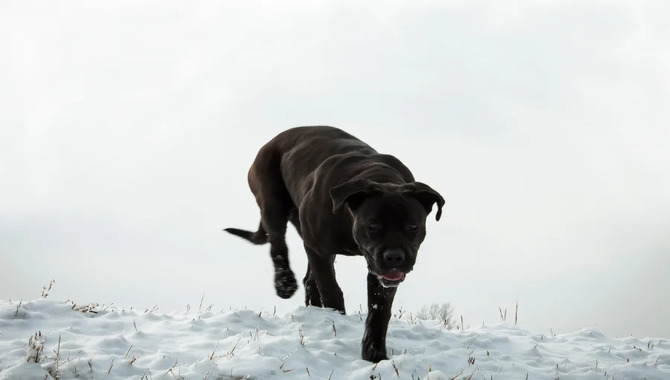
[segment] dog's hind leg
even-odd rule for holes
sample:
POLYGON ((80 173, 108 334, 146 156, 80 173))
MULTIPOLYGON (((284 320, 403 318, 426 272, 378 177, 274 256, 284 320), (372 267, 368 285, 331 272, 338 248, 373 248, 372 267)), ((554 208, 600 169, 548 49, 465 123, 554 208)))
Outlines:
POLYGON ((303 281, 305 292, 305 306, 311 306, 309 305, 320 307, 322 306, 321 297, 316 283, 312 275, 312 271, 308 263, 307 271, 303 281))
POLYGON ((290 267, 288 256, 288 248, 286 244, 285 237, 290 209, 284 202, 275 202, 265 204, 261 206, 262 214, 262 223, 264 228, 268 235, 268 240, 270 244, 270 254, 274 267, 274 285, 278 296, 282 298, 289 298, 294 294, 297 289, 297 282, 294 274, 290 267))
POLYGON ((294 274, 289 265, 288 254, 288 249, 286 245, 284 235, 273 238, 270 238, 271 249, 270 253, 273 263, 275 271, 274 283, 277 295, 282 298, 286 299, 291 297, 297 289, 297 282, 294 274))
POLYGON ((271 141, 260 150, 248 173, 248 180, 250 188, 255 197, 261 212, 261 229, 267 233, 267 240, 271 245, 270 254, 274 267, 274 285, 278 296, 282 298, 290 298, 297 289, 297 282, 294 274, 290 268, 288 256, 288 249, 285 239, 288 224, 292 211, 295 207, 282 178, 281 169, 281 155, 275 148, 271 141))

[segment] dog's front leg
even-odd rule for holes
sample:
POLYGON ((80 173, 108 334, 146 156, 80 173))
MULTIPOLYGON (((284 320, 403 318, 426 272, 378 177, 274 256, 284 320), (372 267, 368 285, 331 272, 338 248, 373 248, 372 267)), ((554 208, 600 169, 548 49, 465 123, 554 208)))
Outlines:
POLYGON ((375 363, 388 358, 386 354, 386 337, 388 326, 392 311, 392 304, 396 293, 397 287, 392 287, 386 288, 382 286, 376 275, 369 273, 367 278, 368 286, 368 314, 365 324, 365 330, 362 342, 362 359, 375 363))

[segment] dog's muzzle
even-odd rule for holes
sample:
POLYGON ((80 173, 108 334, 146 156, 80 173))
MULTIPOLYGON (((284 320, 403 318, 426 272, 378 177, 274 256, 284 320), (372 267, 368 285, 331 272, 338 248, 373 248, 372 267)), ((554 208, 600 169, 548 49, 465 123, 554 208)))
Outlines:
POLYGON ((383 287, 395 287, 404 281, 406 274, 410 272, 412 268, 407 268, 407 255, 402 249, 398 248, 386 249, 383 253, 372 254, 366 253, 366 258, 368 261, 368 268, 370 273, 377 277, 383 287))

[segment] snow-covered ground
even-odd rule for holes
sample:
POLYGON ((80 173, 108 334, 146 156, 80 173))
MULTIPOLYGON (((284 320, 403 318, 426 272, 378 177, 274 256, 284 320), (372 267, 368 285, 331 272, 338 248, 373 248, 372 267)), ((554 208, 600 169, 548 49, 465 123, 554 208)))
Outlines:
POLYGON ((593 329, 558 335, 533 333, 506 323, 466 328, 462 330, 445 330, 438 322, 415 319, 410 313, 397 313, 391 320, 387 344, 392 359, 374 364, 359 359, 359 347, 365 316, 356 311, 344 316, 330 310, 301 307, 285 315, 279 315, 270 310, 221 310, 211 306, 197 306, 181 312, 163 313, 153 310, 125 310, 111 306, 85 305, 47 299, 40 299, 29 302, 0 301, 0 379, 42 379, 56 377, 63 379, 295 379, 558 379, 670 379, 670 340, 655 338, 611 338, 593 329))

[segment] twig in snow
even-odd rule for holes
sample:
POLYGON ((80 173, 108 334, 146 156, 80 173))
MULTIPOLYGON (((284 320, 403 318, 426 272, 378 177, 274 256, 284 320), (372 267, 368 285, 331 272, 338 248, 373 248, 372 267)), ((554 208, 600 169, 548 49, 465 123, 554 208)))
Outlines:
POLYGON ((51 290, 53 285, 55 282, 55 280, 51 279, 49 284, 48 288, 45 286, 44 285, 42 289, 41 296, 43 298, 47 298, 49 295, 50 290, 51 290))
POLYGON ((16 318, 18 317, 19 309, 22 303, 22 300, 20 300, 19 304, 17 306, 16 311, 14 317, 16 318))
MULTIPOLYGON (((455 380, 456 378, 460 377, 463 372, 462 371, 460 372, 451 378, 449 379, 451 380, 455 380)), ((430 373, 430 370, 429 371, 430 373)))
POLYGON ((173 368, 177 365, 178 361, 176 360, 174 364, 169 368, 163 376, 165 376, 169 373, 172 373, 174 377, 174 375, 173 368))
POLYGON ((232 357, 230 358, 234 357, 234 352, 237 347, 237 346, 241 339, 241 337, 240 336, 234 346, 230 349, 226 355, 227 356, 232 357))
POLYGON ((220 342, 217 342, 214 349, 212 353, 209 357, 210 360, 213 360, 215 353, 218 347, 218 343, 220 342))
POLYGON ((505 309, 504 314, 501 307, 499 307, 500 317, 501 315, 501 321, 504 322, 506 321, 507 313, 507 309, 505 309))

